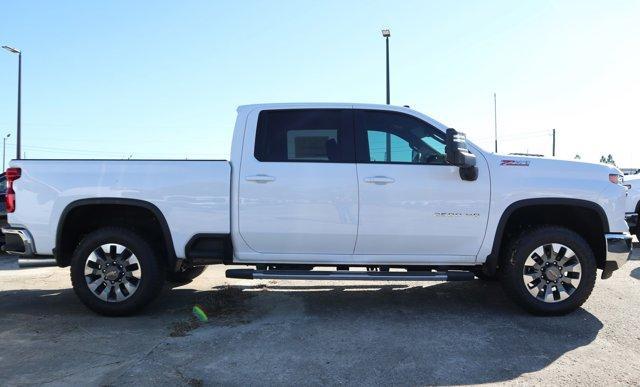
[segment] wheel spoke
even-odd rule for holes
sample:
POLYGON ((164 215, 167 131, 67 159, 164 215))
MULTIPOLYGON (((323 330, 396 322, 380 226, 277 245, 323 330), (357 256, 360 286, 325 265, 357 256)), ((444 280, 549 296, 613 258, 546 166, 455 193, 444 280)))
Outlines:
POLYGON ((124 298, 126 298, 128 297, 130 293, 125 284, 121 283, 120 283, 119 287, 120 291, 124 298))
POLYGON ((562 283, 559 283, 556 285, 557 289, 557 299, 560 300, 564 300, 568 298, 571 294, 568 289, 566 289, 562 283))
POLYGON ((93 261, 89 260, 86 265, 90 268, 94 270, 100 270, 101 266, 97 261, 93 261))
POLYGON ((85 276, 85 277, 87 280, 87 284, 92 284, 99 279, 103 278, 102 277, 101 275, 92 273, 85 276))
POLYGON ((547 284, 545 288, 544 297, 544 301, 547 302, 552 302, 554 301, 554 297, 553 293, 552 286, 551 284, 547 284))
POLYGON ((117 256, 117 246, 113 244, 111 244, 109 250, 109 255, 111 259, 115 259, 117 256))
POLYGON ((570 272, 579 270, 576 268, 580 266, 580 263, 576 260, 578 259, 570 259, 563 267, 564 270, 570 272))
POLYGON ((125 248, 121 253, 120 256, 120 260, 124 262, 128 260, 132 255, 132 254, 131 250, 125 248))
POLYGON ((137 286, 139 282, 139 279, 133 276, 127 276, 126 279, 128 282, 135 286, 137 286))
POLYGON ((555 257, 556 262, 557 261, 561 261, 565 256, 568 250, 565 246, 560 245, 558 252, 555 257))
POLYGON ((563 256, 562 259, 558 260, 558 264, 561 266, 565 266, 567 263, 575 258, 575 254, 571 251, 563 256))
POLYGON ((107 286, 105 282, 103 281, 95 288, 94 293, 98 295, 99 295, 104 291, 107 286))
POLYGON ((93 251, 93 253, 97 258, 98 262, 102 263, 103 262, 107 261, 107 258, 102 246, 100 246, 93 251))
POLYGON ((107 297, 107 299, 113 301, 117 301, 117 299, 116 286, 114 286, 112 285, 109 290, 107 297))

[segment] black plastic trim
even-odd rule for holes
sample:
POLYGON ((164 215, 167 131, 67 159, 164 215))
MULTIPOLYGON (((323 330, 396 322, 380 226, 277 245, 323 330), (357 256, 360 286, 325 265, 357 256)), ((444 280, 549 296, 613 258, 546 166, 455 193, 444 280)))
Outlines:
POLYGON ((530 206, 547 205, 558 205, 575 206, 594 210, 599 214, 604 233, 609 233, 609 223, 605 211, 601 206, 594 202, 580 199, 562 198, 535 198, 521 200, 513 203, 506 208, 501 217, 497 227, 491 253, 487 258, 484 271, 490 275, 495 274, 499 259, 503 236, 506 225, 510 217, 516 210, 530 206))
POLYGON ((55 253, 59 250, 58 247, 62 245, 62 232, 66 218, 71 211, 79 207, 90 205, 117 205, 141 207, 150 211, 156 216, 160 224, 165 242, 165 246, 168 253, 169 267, 174 267, 177 259, 170 230, 166 220, 163 214, 159 208, 153 204, 147 201, 137 199, 123 198, 89 198, 74 201, 67 205, 60 215, 56 233, 56 242, 55 247, 52 252, 58 263, 60 257, 55 253))
POLYGON ((200 233, 193 236, 188 242, 185 247, 185 257, 189 260, 198 264, 216 264, 223 263, 228 264, 232 263, 233 257, 233 249, 230 234, 204 233, 200 233), (197 251, 197 244, 206 240, 222 242, 222 250, 197 251))

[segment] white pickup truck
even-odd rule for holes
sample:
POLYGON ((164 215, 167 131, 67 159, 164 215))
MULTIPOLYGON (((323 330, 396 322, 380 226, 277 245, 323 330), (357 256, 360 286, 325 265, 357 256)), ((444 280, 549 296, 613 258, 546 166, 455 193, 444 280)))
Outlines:
POLYGON ((640 223, 638 218, 640 211, 640 175, 627 175, 625 178, 625 185, 628 189, 628 194, 626 214, 627 220, 631 233, 639 237, 640 237, 640 223))
POLYGON ((629 259, 632 243, 625 217, 626 192, 619 169, 599 164, 493 154, 467 142, 465 136, 420 113, 404 107, 358 104, 274 104, 242 106, 238 110, 230 161, 13 160, 8 171, 6 251, 23 255, 53 255, 61 267, 70 266, 72 286, 84 305, 104 315, 128 315, 140 309, 160 294, 164 281, 187 282, 201 273, 208 264, 247 265, 253 268, 227 269, 227 277, 250 279, 406 281, 488 279, 499 277, 508 295, 529 312, 548 315, 564 314, 578 308, 592 293, 598 268, 605 279, 629 259))

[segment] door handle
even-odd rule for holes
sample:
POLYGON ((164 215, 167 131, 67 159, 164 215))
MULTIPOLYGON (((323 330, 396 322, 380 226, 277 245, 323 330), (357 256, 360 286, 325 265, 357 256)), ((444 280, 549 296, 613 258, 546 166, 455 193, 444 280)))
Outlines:
POLYGON ((267 175, 261 174, 257 174, 259 175, 254 175, 245 177, 246 182, 247 181, 261 183, 265 183, 272 182, 276 180, 275 177, 267 175))
POLYGON ((395 179, 389 177, 383 176, 374 176, 372 177, 368 177, 363 180, 367 183, 371 183, 379 185, 383 185, 395 182, 395 179))

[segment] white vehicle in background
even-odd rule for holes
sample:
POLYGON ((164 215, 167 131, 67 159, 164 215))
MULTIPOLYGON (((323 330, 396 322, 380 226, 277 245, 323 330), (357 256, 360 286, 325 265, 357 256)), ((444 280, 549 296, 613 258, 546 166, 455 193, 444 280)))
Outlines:
POLYGON ((638 219, 640 212, 640 175, 628 175, 623 179, 628 189, 627 205, 626 212, 627 221, 631 233, 639 236, 640 227, 638 219))
POLYGON ((606 279, 627 261, 631 252, 631 237, 625 218, 626 192, 620 171, 611 166, 543 158, 492 154, 467 141, 464 135, 412 109, 397 106, 358 104, 295 104, 244 105, 238 109, 230 161, 76 160, 14 160, 7 171, 8 187, 6 198, 9 226, 2 230, 7 235, 6 251, 24 255, 53 255, 60 267, 70 266, 73 289, 86 306, 105 315, 127 315, 139 310, 159 294, 165 280, 185 282, 198 276, 208 264, 251 265, 256 269, 227 269, 227 277, 249 279, 416 281, 466 280, 499 276, 507 294, 525 309, 535 314, 554 315, 572 312, 586 301, 594 287, 597 268, 606 279))

